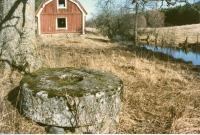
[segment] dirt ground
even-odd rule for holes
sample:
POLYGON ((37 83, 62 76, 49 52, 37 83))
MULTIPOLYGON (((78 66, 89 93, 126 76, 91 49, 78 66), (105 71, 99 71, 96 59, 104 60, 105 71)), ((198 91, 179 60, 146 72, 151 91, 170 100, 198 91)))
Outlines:
MULTIPOLYGON (((122 42, 111 42, 106 38, 91 31, 88 31, 85 39, 51 38, 44 38, 38 37, 37 48, 38 54, 46 67, 56 68, 57 67, 64 67, 87 68, 101 70, 113 73, 122 79, 124 84, 123 107, 120 113, 120 121, 117 125, 117 134, 162 134, 166 133, 181 134, 200 134, 200 66, 195 66, 190 62, 184 62, 182 59, 178 60, 162 53, 155 53, 149 50, 140 47, 124 45, 122 42)), ((20 115, 14 105, 18 93, 17 89, 21 78, 23 74, 13 71, 12 74, 7 74, 1 75, 0 82, 1 91, 0 92, 0 133, 7 133, 12 134, 16 133, 21 134, 40 134, 47 133, 47 127, 27 119, 20 115)))

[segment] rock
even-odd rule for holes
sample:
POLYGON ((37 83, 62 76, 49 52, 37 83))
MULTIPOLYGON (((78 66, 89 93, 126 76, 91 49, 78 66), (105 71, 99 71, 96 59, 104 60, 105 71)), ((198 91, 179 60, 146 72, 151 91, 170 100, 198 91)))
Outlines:
POLYGON ((19 103, 21 106, 21 110, 25 115, 27 117, 33 120, 44 124, 62 127, 80 127, 92 125, 97 125, 111 119, 116 122, 118 122, 118 115, 121 109, 122 105, 123 83, 120 78, 110 73, 102 71, 89 69, 59 68, 61 69, 53 69, 39 70, 27 75, 23 77, 20 83, 21 88, 20 93, 19 103))
POLYGON ((64 129, 63 128, 55 127, 51 127, 49 130, 50 133, 53 134, 63 134, 64 133, 64 129))
POLYGON ((101 133, 99 134, 109 134, 107 133, 112 134, 116 134, 116 122, 115 124, 114 120, 110 119, 105 120, 107 121, 101 123, 97 125, 86 126, 84 127, 75 128, 75 133, 78 134, 89 134, 93 133, 97 134, 101 133))

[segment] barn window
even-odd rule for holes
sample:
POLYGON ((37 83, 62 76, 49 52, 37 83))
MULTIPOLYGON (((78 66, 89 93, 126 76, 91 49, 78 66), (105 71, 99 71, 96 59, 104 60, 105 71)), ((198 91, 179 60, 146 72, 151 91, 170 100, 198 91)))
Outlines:
POLYGON ((66 0, 58 0, 58 7, 61 8, 66 8, 66 0))
POLYGON ((65 18, 57 18, 57 29, 67 29, 67 19, 65 18))

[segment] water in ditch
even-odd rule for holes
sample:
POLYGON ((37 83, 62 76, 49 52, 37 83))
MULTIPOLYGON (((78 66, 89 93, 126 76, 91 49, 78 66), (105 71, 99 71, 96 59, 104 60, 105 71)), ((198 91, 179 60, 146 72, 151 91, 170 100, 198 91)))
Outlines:
MULTIPOLYGON (((193 64, 194 65, 200 65, 200 52, 196 52, 188 50, 186 50, 176 47, 168 47, 170 46, 164 47, 152 45, 137 45, 143 47, 144 47, 149 50, 151 50, 155 52, 161 52, 165 54, 170 55, 177 59, 182 59, 187 62, 191 61, 193 64)), ((124 42, 124 44, 129 45, 135 45, 131 42, 124 42)))
POLYGON ((168 55, 170 55, 177 59, 182 59, 188 62, 189 61, 190 61, 194 64, 192 65, 200 65, 200 53, 195 52, 191 51, 187 51, 179 48, 174 47, 170 47, 152 46, 145 45, 141 46, 144 47, 155 52, 162 52, 168 55))
POLYGON ((165 47, 157 46, 145 45, 141 45, 141 47, 144 47, 155 52, 160 52, 164 53, 168 55, 170 55, 177 59, 182 59, 186 61, 187 62, 191 61, 193 64, 194 65, 200 65, 200 53, 191 51, 187 51, 179 48, 173 47, 165 47))

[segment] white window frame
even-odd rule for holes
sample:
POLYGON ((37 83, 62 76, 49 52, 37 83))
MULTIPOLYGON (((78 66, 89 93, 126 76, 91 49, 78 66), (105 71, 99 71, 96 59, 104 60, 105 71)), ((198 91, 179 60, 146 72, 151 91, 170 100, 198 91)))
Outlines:
POLYGON ((67 0, 63 0, 65 1, 65 7, 59 7, 59 0, 57 0, 57 8, 60 9, 65 8, 66 10, 67 6, 67 0))
POLYGON ((68 29, 67 24, 67 18, 63 17, 60 17, 56 18, 56 30, 60 30, 65 29, 67 30, 68 29), (64 28, 65 27, 61 28, 58 28, 58 19, 60 19, 61 18, 65 19, 66 27, 64 28))

